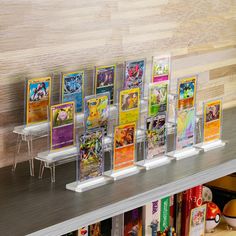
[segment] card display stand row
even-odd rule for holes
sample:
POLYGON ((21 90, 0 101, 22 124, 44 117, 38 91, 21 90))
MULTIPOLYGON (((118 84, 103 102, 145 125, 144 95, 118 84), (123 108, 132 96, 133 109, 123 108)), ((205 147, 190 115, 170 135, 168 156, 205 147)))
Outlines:
MULTIPOLYGON (((49 129, 50 123, 46 121, 47 122, 43 122, 26 126, 27 125, 22 125, 14 127, 13 133, 17 134, 17 149, 14 158, 12 170, 15 171, 18 162, 18 158, 21 148, 23 142, 27 142, 27 150, 29 159, 30 175, 34 177, 34 158, 41 161, 40 168, 39 176, 42 177, 44 168, 49 168, 53 173, 52 169, 54 169, 55 174, 55 166, 59 165, 64 163, 64 159, 69 159, 66 161, 73 161, 70 151, 67 156, 61 155, 61 151, 58 152, 58 158, 51 158, 57 154, 53 153, 50 157, 50 152, 46 151, 39 154, 35 157, 33 154, 33 145, 34 141, 39 139, 44 138, 49 136, 49 129), (55 159, 55 163, 53 163, 54 161, 55 159), (50 167, 54 166, 53 168, 50 167)), ((84 113, 78 113, 75 117, 76 129, 84 127, 84 113)), ((110 120, 116 120, 118 116, 118 107, 114 105, 110 107, 110 120)), ((147 101, 143 99, 141 102, 141 114, 146 113, 147 101)), ((54 174, 51 176, 56 176, 54 174)), ((137 140, 140 142, 140 139, 137 140)), ((54 179, 56 178, 51 178, 54 179)))
MULTIPOLYGON (((206 151, 215 148, 224 146, 225 142, 221 141, 222 111, 222 99, 203 102, 203 119, 197 119, 196 95, 197 91, 197 75, 177 79, 177 94, 170 94, 170 58, 166 60, 158 60, 154 64, 151 83, 147 83, 148 97, 144 97, 145 60, 131 61, 125 64, 125 83, 121 89, 116 89, 116 65, 101 67, 96 68, 93 81, 94 95, 84 97, 84 71, 80 71, 62 75, 61 82, 61 103, 51 106, 51 77, 28 80, 26 84, 26 126, 15 127, 13 132, 18 135, 17 144, 17 153, 19 153, 22 141, 26 141, 30 160, 30 174, 34 176, 33 151, 33 140, 48 136, 48 151, 38 153, 35 159, 40 161, 39 177, 42 178, 45 167, 51 170, 51 180, 55 183, 55 170, 56 166, 76 159, 76 181, 67 185, 68 189, 80 192, 116 180, 169 163, 173 159, 178 160, 196 155, 202 150, 206 151), (109 154, 110 167, 105 169, 105 152, 109 154), (174 132, 174 142, 169 143, 168 136, 174 132)), ((17 162, 17 154, 12 168, 15 170, 17 162)))
MULTIPOLYGON (((106 174, 116 180, 123 176, 128 176, 140 172, 140 170, 154 168, 161 165, 169 163, 173 157, 177 159, 185 158, 193 155, 197 155, 200 149, 206 151, 216 148, 224 146, 225 142, 220 139, 208 142, 201 142, 190 147, 183 150, 169 152, 161 157, 154 158, 146 161, 142 160, 136 163, 137 165, 131 168, 126 169, 119 173, 112 173, 108 171, 106 174), (180 156, 177 155, 180 153, 180 156)), ((62 164, 75 160, 78 154, 78 151, 76 147, 72 147, 67 149, 52 153, 48 151, 44 152, 38 154, 35 158, 41 162, 40 164, 39 177, 42 178, 44 168, 49 168, 51 173, 51 178, 52 182, 55 182, 55 170, 56 166, 62 164)), ((19 152, 22 140, 23 141, 27 142, 28 152, 30 159, 30 173, 33 177, 34 173, 34 168, 32 152, 33 146, 33 140, 44 137, 48 135, 47 130, 48 126, 47 122, 36 125, 27 127, 19 126, 15 128, 14 132, 18 134, 17 143, 17 153, 19 152)), ((107 136, 104 141, 105 145, 104 150, 108 152, 112 152, 112 137, 107 136)), ((198 129, 198 135, 202 136, 204 132, 203 129, 204 122, 201 118, 196 120, 196 126, 198 129)), ((137 143, 145 143, 145 137, 144 130, 137 130, 137 143)), ((168 129, 168 133, 176 133, 176 128, 174 123, 171 122, 167 124, 168 129)), ((78 114, 76 120, 81 126, 83 123, 83 114, 78 114)), ((116 107, 111 107, 111 114, 116 111, 116 107)), ((15 168, 17 161, 15 160, 13 168, 15 168)), ((73 184, 67 188, 72 189, 73 184)), ((92 188, 92 181, 89 181, 91 185, 92 188)), ((202 140, 202 137, 199 137, 199 140, 202 140)), ((87 188, 85 184, 85 189, 87 188)))

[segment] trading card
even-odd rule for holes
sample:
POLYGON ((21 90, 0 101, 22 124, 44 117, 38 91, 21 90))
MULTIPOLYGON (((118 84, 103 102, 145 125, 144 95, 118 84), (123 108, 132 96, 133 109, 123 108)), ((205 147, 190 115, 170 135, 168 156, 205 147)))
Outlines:
POLYGON ((139 118, 140 100, 140 89, 138 88, 132 88, 134 89, 129 89, 120 91, 119 108, 119 122, 120 124, 124 124, 132 122, 137 122, 139 118))
POLYGON ((125 72, 124 85, 124 89, 129 89, 139 87, 142 94, 144 81, 145 71, 145 60, 138 60, 136 61, 127 61, 125 64, 125 72))
POLYGON ((84 111, 85 117, 85 129, 88 130, 92 130, 98 128, 102 128, 106 134, 107 130, 109 115, 109 95, 110 94, 107 93, 103 94, 87 97, 85 99, 84 111))
POLYGON ((176 149, 182 149, 193 145, 195 140, 195 108, 193 107, 191 108, 190 108, 183 110, 177 112, 177 125, 176 144, 176 149))
POLYGON ((170 67, 170 58, 168 57, 158 58, 160 57, 153 57, 152 72, 152 81, 153 83, 157 83, 170 80, 169 79, 170 67))
POLYGON ((74 145, 75 141, 75 131, 74 110, 74 102, 68 102, 66 103, 59 104, 51 107, 50 120, 51 126, 51 150, 59 149, 62 148, 74 145))
POLYGON ((96 177, 101 176, 103 172, 103 148, 102 144, 103 134, 102 130, 99 130, 95 131, 86 133, 80 137, 80 146, 79 175, 79 180, 82 181, 96 177))
POLYGON ((154 83, 150 85, 149 90, 149 116, 154 116, 158 114, 160 112, 165 112, 167 111, 168 93, 168 83, 154 83))
POLYGON ((89 236, 103 236, 101 230, 101 222, 97 222, 97 223, 89 225, 89 236))
POLYGON ((189 232, 189 236, 204 236, 205 234, 206 215, 206 204, 205 204, 191 210, 190 221, 189 232))
POLYGON ((192 77, 188 78, 184 78, 179 80, 178 83, 178 109, 184 109, 194 107, 195 103, 196 86, 196 82, 197 78, 195 77, 192 77))
POLYGON ((94 81, 95 87, 95 94, 99 94, 107 92, 109 92, 110 102, 110 104, 113 104, 114 100, 114 94, 116 79, 116 65, 112 65, 108 66, 96 67, 95 72, 95 83, 94 81))
POLYGON ((142 236, 143 234, 143 227, 142 229, 143 222, 142 218, 143 216, 142 207, 141 207, 134 209, 130 211, 124 213, 124 236, 129 236, 133 235, 138 236, 142 236))
POLYGON ((64 74, 62 74, 62 102, 66 102, 73 101, 75 102, 75 112, 77 113, 82 112, 83 105, 84 77, 84 71, 77 71, 79 72, 75 72, 64 74))
POLYGON ((150 117, 146 119, 146 134, 147 142, 146 140, 147 148, 147 159, 150 159, 158 155, 163 155, 166 151, 166 116, 165 112, 154 117, 150 117))
POLYGON ((157 236, 157 232, 160 231, 160 220, 161 206, 160 202, 162 201, 159 200, 146 204, 145 209, 145 235, 150 236, 157 236))
POLYGON ((136 124, 134 123, 129 123, 131 124, 120 125, 115 127, 114 134, 114 142, 113 169, 116 170, 122 169, 128 167, 133 166, 135 161, 135 144, 136 136, 135 138, 136 132, 136 124))
POLYGON ((31 79, 27 81, 27 92, 26 113, 26 123, 27 125, 31 124, 36 123, 47 121, 48 117, 48 110, 50 106, 51 86, 51 77, 44 77, 46 78, 41 78, 31 79))
POLYGON ((220 139, 221 135, 221 121, 222 105, 222 101, 220 100, 216 100, 214 101, 206 102, 204 105, 204 142, 212 141, 220 139))

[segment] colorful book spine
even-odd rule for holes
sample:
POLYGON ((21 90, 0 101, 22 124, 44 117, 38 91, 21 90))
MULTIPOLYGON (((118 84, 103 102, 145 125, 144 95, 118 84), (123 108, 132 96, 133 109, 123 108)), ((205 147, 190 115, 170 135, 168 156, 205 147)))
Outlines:
POLYGON ((188 236, 189 228, 189 224, 191 208, 192 188, 183 192, 182 206, 181 221, 181 236, 188 236))
POLYGON ((177 235, 181 235, 181 226, 182 210, 182 204, 183 194, 182 192, 175 195, 176 202, 175 200, 176 203, 175 208, 175 226, 177 235))
POLYGON ((192 189, 192 194, 191 205, 191 209, 198 207, 202 205, 202 195, 203 187, 204 186, 201 185, 197 186, 193 188, 192 189))
POLYGON ((166 197, 161 200, 161 206, 160 223, 160 231, 165 231, 166 228, 168 228, 170 221, 170 197, 166 197))
POLYGON ((173 226, 172 227, 174 226, 175 216, 175 208, 174 203, 175 205, 174 195, 171 195, 170 198, 170 213, 169 226, 173 226))
POLYGON ((159 200, 152 202, 146 205, 145 208, 145 236, 156 236, 158 231, 160 230, 160 219, 161 201, 159 200))

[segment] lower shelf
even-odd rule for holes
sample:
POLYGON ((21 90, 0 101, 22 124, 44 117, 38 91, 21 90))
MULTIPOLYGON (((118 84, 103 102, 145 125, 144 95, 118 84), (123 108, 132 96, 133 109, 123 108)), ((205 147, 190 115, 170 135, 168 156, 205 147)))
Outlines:
POLYGON ((226 236, 235 236, 236 234, 236 229, 230 229, 224 220, 223 219, 220 223, 215 229, 213 233, 206 233, 206 236, 223 236, 221 235, 226 236))

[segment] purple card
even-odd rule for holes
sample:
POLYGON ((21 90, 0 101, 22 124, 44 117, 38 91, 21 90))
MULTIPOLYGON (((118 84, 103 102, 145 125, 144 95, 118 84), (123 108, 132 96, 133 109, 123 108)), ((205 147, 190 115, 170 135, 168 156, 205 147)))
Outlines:
POLYGON ((74 145, 74 102, 70 102, 66 103, 57 105, 51 107, 51 150, 59 149, 73 145, 74 145))

